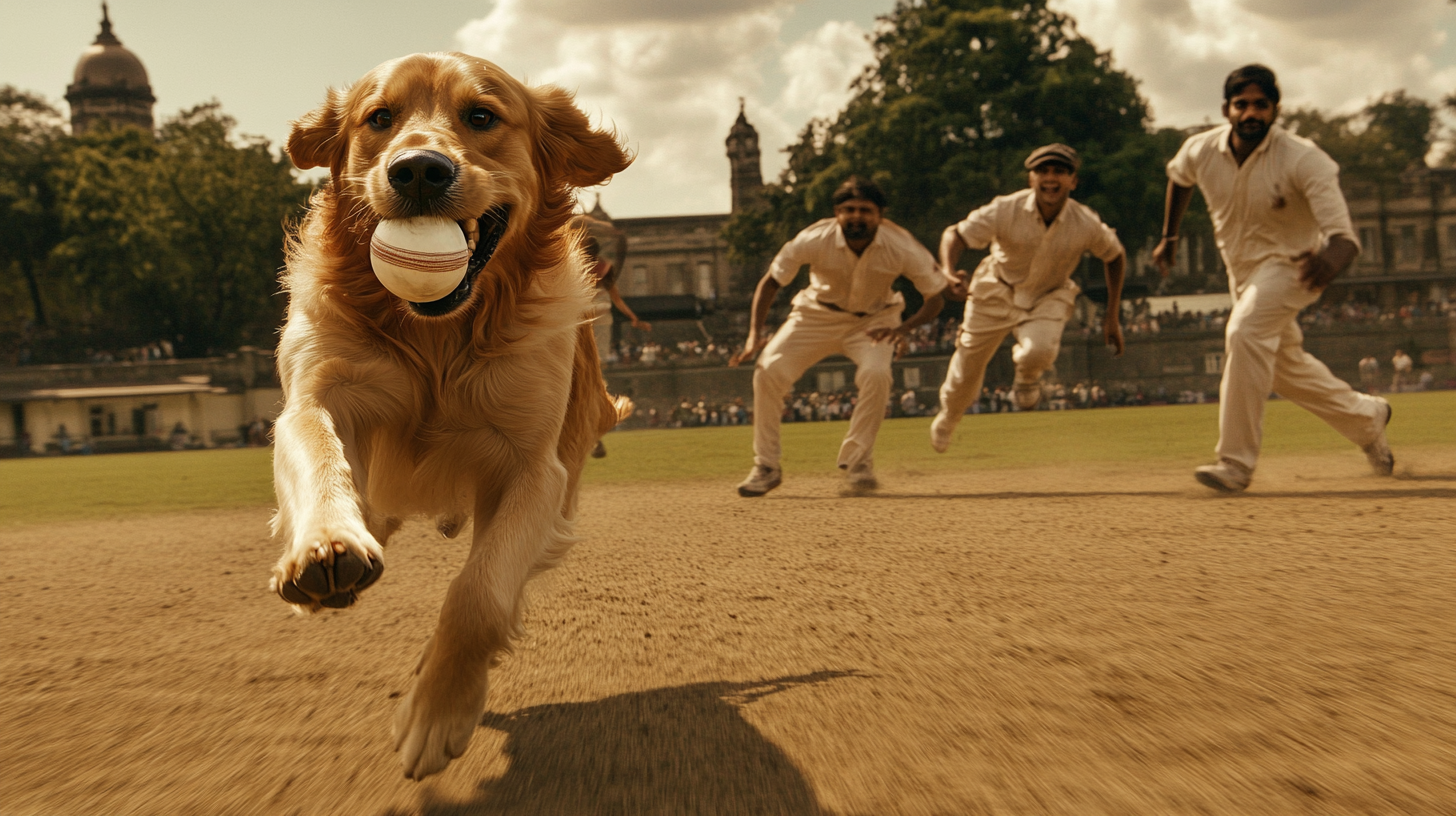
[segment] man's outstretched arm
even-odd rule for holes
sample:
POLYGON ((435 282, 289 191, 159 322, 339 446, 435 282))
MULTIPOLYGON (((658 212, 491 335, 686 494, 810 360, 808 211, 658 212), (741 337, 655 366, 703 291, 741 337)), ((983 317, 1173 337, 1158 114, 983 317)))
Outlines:
POLYGON ((1105 273, 1108 297, 1103 323, 1104 337, 1106 344, 1114 348, 1114 356, 1121 356, 1124 350, 1124 340, 1120 323, 1120 300, 1125 276, 1126 254, 1124 253, 1111 261, 1105 262, 1105 273))
POLYGON ((776 296, 782 287, 768 272, 760 281, 755 290, 751 308, 751 327, 744 348, 730 358, 729 366, 737 366, 743 362, 751 360, 766 346, 769 338, 766 329, 767 315, 776 296))
POLYGON ((1161 240, 1154 250, 1153 258, 1162 275, 1166 276, 1175 261, 1179 229, 1182 221, 1192 197, 1193 188, 1181 186, 1170 180, 1168 184, 1165 200, 1165 210, 1161 240))
POLYGON ((964 301, 968 294, 967 276, 956 268, 959 259, 968 246, 957 230, 957 225, 952 225, 944 230, 939 247, 940 272, 946 279, 946 289, 941 293, 944 297, 957 302, 964 301))

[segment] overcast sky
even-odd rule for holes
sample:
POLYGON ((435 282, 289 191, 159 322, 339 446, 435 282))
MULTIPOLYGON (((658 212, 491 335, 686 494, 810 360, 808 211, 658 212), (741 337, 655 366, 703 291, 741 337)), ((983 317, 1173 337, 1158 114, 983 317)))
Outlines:
MULTIPOLYGON (((846 101, 848 84, 870 57, 865 37, 894 0, 427 0, 408 5, 378 0, 257 0, 220 4, 181 0, 113 0, 111 12, 115 32, 148 68, 160 119, 215 97, 245 131, 282 143, 290 121, 320 102, 326 86, 344 86, 379 62, 419 50, 462 50, 491 59, 530 83, 556 83, 577 92, 579 104, 598 121, 619 128, 639 159, 602 192, 604 205, 615 217, 723 212, 730 206, 723 138, 745 96, 748 116, 762 134, 765 179, 774 179, 784 163, 779 152, 811 116, 832 116, 846 101)), ((1433 101, 1456 90, 1456 7, 1444 0, 1052 0, 1079 21, 1080 31, 1140 80, 1158 125, 1187 126, 1217 115, 1222 76, 1241 63, 1261 60, 1279 72, 1286 103, 1352 111, 1382 92, 1402 88, 1433 101)), ((78 56, 98 32, 99 3, 62 0, 43 2, 0 2, 0 30, 8 35, 0 56, 0 82, 40 93, 66 112, 63 95, 78 56)))

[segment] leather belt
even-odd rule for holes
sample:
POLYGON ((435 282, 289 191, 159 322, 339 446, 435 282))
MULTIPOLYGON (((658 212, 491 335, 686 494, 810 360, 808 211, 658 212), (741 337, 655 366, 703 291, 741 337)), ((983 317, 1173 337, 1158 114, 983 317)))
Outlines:
POLYGON ((876 312, 856 312, 845 309, 838 305, 815 298, 815 301, 824 307, 832 311, 850 314, 862 318, 875 313, 876 312))

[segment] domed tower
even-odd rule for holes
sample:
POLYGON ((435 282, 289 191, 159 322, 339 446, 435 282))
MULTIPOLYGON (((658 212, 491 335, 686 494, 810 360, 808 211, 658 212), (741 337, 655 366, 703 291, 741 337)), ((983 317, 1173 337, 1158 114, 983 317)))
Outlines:
POLYGON ((151 132, 154 126, 153 107, 155 101, 144 66, 137 56, 124 47, 112 31, 107 5, 102 3, 103 15, 100 32, 92 45, 83 52, 75 68, 72 84, 68 86, 65 97, 71 107, 71 122, 73 135, 84 134, 102 122, 117 126, 135 126, 151 132))
POLYGON ((755 198, 763 186, 757 130, 747 121, 744 111, 744 100, 740 97, 740 111, 726 140, 727 152, 731 168, 731 212, 738 212, 755 198))

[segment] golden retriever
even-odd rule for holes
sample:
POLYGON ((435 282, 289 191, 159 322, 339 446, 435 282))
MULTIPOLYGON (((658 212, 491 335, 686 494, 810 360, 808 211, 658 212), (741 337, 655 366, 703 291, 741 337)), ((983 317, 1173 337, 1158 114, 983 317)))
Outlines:
POLYGON ((379 66, 346 91, 329 90, 325 104, 294 122, 285 148, 297 168, 329 167, 331 180, 318 192, 290 244, 284 281, 291 300, 276 357, 286 405, 276 423, 275 480, 278 508, 272 529, 284 548, 272 578, 272 589, 302 611, 349 606, 383 572, 382 547, 407 515, 430 514, 443 534, 452 538, 473 514, 473 540, 465 566, 448 588, 436 627, 394 718, 394 739, 407 777, 421 780, 463 753, 484 710, 488 670, 520 633, 523 589, 529 577, 554 564, 572 544, 577 484, 589 450, 630 408, 606 394, 588 318, 591 289, 578 235, 569 226, 577 188, 601 184, 632 161, 613 134, 594 129, 566 91, 551 87, 528 88, 488 61, 460 54, 411 55, 379 66), (473 249, 466 277, 450 295, 431 303, 408 303, 386 291, 371 270, 369 247, 373 230, 382 219, 436 216, 459 222, 473 249))

